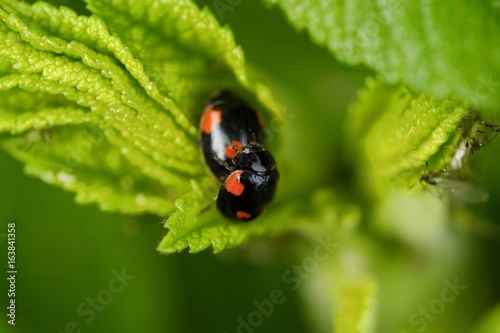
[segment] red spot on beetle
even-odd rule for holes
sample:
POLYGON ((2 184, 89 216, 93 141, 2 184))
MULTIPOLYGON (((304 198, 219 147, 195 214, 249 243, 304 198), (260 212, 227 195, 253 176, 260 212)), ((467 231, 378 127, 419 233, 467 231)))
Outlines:
POLYGON ((231 143, 226 146, 225 152, 227 157, 231 159, 237 154, 237 152, 241 151, 243 147, 241 143, 238 141, 232 141, 231 143))
POLYGON ((240 182, 240 177, 243 172, 242 170, 239 170, 232 172, 226 179, 224 187, 227 191, 235 196, 239 196, 243 193, 245 186, 245 185, 240 182))
POLYGON ((208 105, 210 106, 207 106, 204 112, 200 122, 200 126, 203 133, 210 134, 214 126, 215 126, 220 123, 221 123, 222 117, 222 111, 220 110, 216 110, 212 108, 212 105, 208 105))
POLYGON ((236 217, 239 219, 245 219, 247 220, 251 218, 251 214, 248 213, 243 211, 237 211, 236 213, 236 217))

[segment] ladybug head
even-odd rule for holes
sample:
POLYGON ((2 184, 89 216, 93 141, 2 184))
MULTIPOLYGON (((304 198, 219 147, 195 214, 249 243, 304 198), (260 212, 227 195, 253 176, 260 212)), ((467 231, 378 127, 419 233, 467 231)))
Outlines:
POLYGON ((261 173, 267 173, 273 171, 276 167, 276 163, 272 155, 263 147, 259 145, 252 144, 246 146, 240 151, 236 155, 233 159, 234 164, 236 169, 245 170, 261 173))

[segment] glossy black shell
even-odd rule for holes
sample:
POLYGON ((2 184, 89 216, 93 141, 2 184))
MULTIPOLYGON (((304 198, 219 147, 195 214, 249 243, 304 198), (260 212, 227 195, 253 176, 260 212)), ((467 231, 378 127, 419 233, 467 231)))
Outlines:
POLYGON ((223 182, 230 172, 234 169, 232 165, 232 157, 227 154, 228 146, 235 142, 239 143, 239 149, 252 143, 255 144, 265 145, 262 139, 263 132, 262 118, 256 110, 248 106, 246 103, 229 92, 223 91, 214 98, 210 100, 205 109, 200 122, 200 143, 206 163, 210 170, 219 181, 223 182))
POLYGON ((258 145, 248 145, 233 158, 234 169, 226 179, 222 185, 217 200, 217 206, 220 212, 230 219, 235 219, 243 221, 249 221, 257 217, 263 213, 273 198, 275 194, 279 179, 279 173, 273 156, 265 149, 258 145), (228 191, 228 182, 235 182, 236 175, 242 191, 240 194, 231 193, 231 187, 228 191))

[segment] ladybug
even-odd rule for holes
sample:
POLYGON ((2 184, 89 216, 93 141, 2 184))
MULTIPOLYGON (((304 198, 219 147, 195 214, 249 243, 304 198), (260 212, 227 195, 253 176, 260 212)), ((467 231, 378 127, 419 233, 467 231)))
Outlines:
POLYGON ((259 145, 250 144, 237 153, 233 160, 232 170, 223 183, 219 192, 217 200, 217 206, 220 212, 232 219, 244 220, 248 221, 257 217, 265 210, 275 194, 279 178, 279 173, 274 158, 266 149, 259 145))
POLYGON ((265 143, 261 136, 263 132, 263 119, 259 112, 250 107, 246 103, 229 92, 223 91, 208 102, 200 121, 200 143, 206 164, 221 185, 216 204, 220 212, 228 218, 243 221, 249 221, 257 217, 264 212, 274 196, 279 178, 279 173, 274 159, 270 152, 265 148, 265 143))
POLYGON ((213 174, 221 182, 225 180, 229 173, 228 167, 231 163, 237 152, 250 143, 264 145, 264 141, 258 136, 263 134, 263 119, 259 112, 249 107, 245 102, 226 91, 222 91, 208 103, 201 118, 200 125, 201 134, 200 141, 206 163, 213 174))

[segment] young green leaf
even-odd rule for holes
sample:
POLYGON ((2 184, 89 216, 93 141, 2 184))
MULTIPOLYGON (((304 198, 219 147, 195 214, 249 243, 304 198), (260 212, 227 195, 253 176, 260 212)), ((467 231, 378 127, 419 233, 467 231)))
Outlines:
MULTIPOLYGON (((165 177, 165 183, 179 183, 177 174, 189 172, 194 174, 199 173, 201 168, 193 168, 193 162, 198 160, 196 145, 186 132, 175 125, 174 121, 164 114, 162 108, 134 85, 133 79, 108 56, 96 53, 77 41, 64 41, 57 37, 49 36, 35 27, 31 29, 16 15, 1 11, 2 17, 9 32, 6 31, 2 39, 4 44, 0 44, 0 54, 12 63, 14 68, 20 73, 19 86, 23 89, 63 94, 66 98, 82 106, 88 107, 106 121, 106 125, 112 126, 130 145, 129 149, 136 155, 141 155, 164 169, 169 169, 170 176, 165 177), (75 61, 72 57, 80 57, 80 61, 75 61)), ((93 26, 89 24, 88 30, 92 31, 93 26)))
POLYGON ((416 92, 427 94, 436 98, 446 98, 456 94, 460 100, 477 107, 496 108, 500 107, 500 19, 498 15, 498 2, 490 1, 465 1, 457 0, 442 2, 423 0, 400 1, 396 0, 373 1, 355 0, 346 2, 333 0, 313 1, 264 0, 268 3, 279 5, 284 11, 291 23, 298 29, 307 29, 315 43, 326 46, 340 61, 350 65, 364 65, 374 70, 379 77, 387 83, 403 83, 416 92))
POLYGON ((216 251, 239 244, 249 236, 270 230, 283 228, 284 221, 275 221, 264 228, 246 228, 229 224, 213 211, 202 214, 212 203, 214 193, 204 191, 217 185, 206 171, 197 143, 197 124, 204 102, 213 91, 224 88, 236 91, 261 108, 266 116, 281 122, 281 110, 265 86, 249 79, 241 49, 237 47, 228 28, 221 28, 208 10, 200 10, 190 1, 115 1, 88 0, 88 6, 95 14, 89 17, 76 15, 72 10, 39 2, 32 5, 23 2, 7 0, 0 5, 0 89, 5 97, 0 102, 0 131, 3 148, 27 165, 25 171, 47 182, 77 193, 77 202, 97 202, 101 208, 129 213, 153 213, 164 216, 173 210, 171 200, 180 196, 175 205, 177 210, 165 225, 171 230, 159 248, 165 252, 179 251, 188 246, 194 253, 212 245, 216 251), (201 192, 204 199, 185 204, 188 197, 198 198, 201 192), (191 191, 191 184, 204 184, 191 191))
POLYGON ((200 183, 192 181, 193 190, 175 201, 177 211, 166 221, 165 226, 170 230, 157 247, 159 251, 166 253, 178 252, 188 248, 191 253, 197 253, 212 245, 214 253, 240 245, 250 237, 298 231, 304 236, 322 234, 341 229, 351 229, 359 223, 360 213, 357 207, 346 205, 338 200, 331 189, 319 190, 311 196, 311 200, 287 200, 286 204, 277 200, 273 205, 271 210, 250 223, 221 222, 219 215, 213 208, 213 201, 219 189, 209 178, 200 183), (211 208, 211 210, 202 215, 196 215, 211 208))
POLYGON ((152 213, 165 216, 173 208, 166 198, 180 194, 158 183, 155 179, 145 176, 141 169, 130 165, 118 149, 106 140, 105 133, 89 121, 83 125, 79 116, 80 110, 61 109, 57 110, 46 110, 50 116, 45 119, 42 118, 46 111, 41 111, 32 119, 25 119, 24 124, 37 123, 43 124, 50 122, 52 126, 39 129, 33 128, 12 138, 5 139, 2 144, 3 148, 26 165, 25 172, 30 175, 38 177, 48 184, 52 184, 77 193, 76 201, 80 203, 88 203, 97 202, 101 209, 135 214, 142 213, 152 213), (60 111, 66 117, 70 115, 77 126, 72 126, 66 122, 63 126, 55 126, 52 117, 60 111))
POLYGON ((460 120, 468 114, 468 110, 455 101, 451 100, 440 101, 431 99, 424 95, 417 95, 402 87, 396 88, 388 87, 369 78, 365 91, 360 92, 358 99, 352 106, 348 132, 359 142, 360 146, 356 153, 362 153, 366 158, 366 170, 371 170, 371 175, 377 186, 376 190, 386 190, 388 184, 392 187, 403 189, 408 189, 417 184, 422 173, 426 171, 426 162, 431 162, 431 171, 444 169, 457 144, 459 137, 456 127, 460 120))
POLYGON ((112 31, 116 33, 143 65, 145 71, 158 85, 160 90, 168 93, 189 115, 192 121, 196 122, 199 115, 199 105, 196 101, 204 98, 213 91, 214 87, 238 89, 245 93, 251 92, 259 98, 254 101, 262 103, 277 121, 282 121, 282 115, 278 106, 267 89, 259 83, 249 80, 244 64, 244 56, 241 48, 236 46, 231 32, 228 27, 220 27, 212 13, 206 8, 200 11, 190 0, 165 0, 160 2, 153 0, 140 1, 122 0, 86 0, 90 9, 104 20, 112 31))

